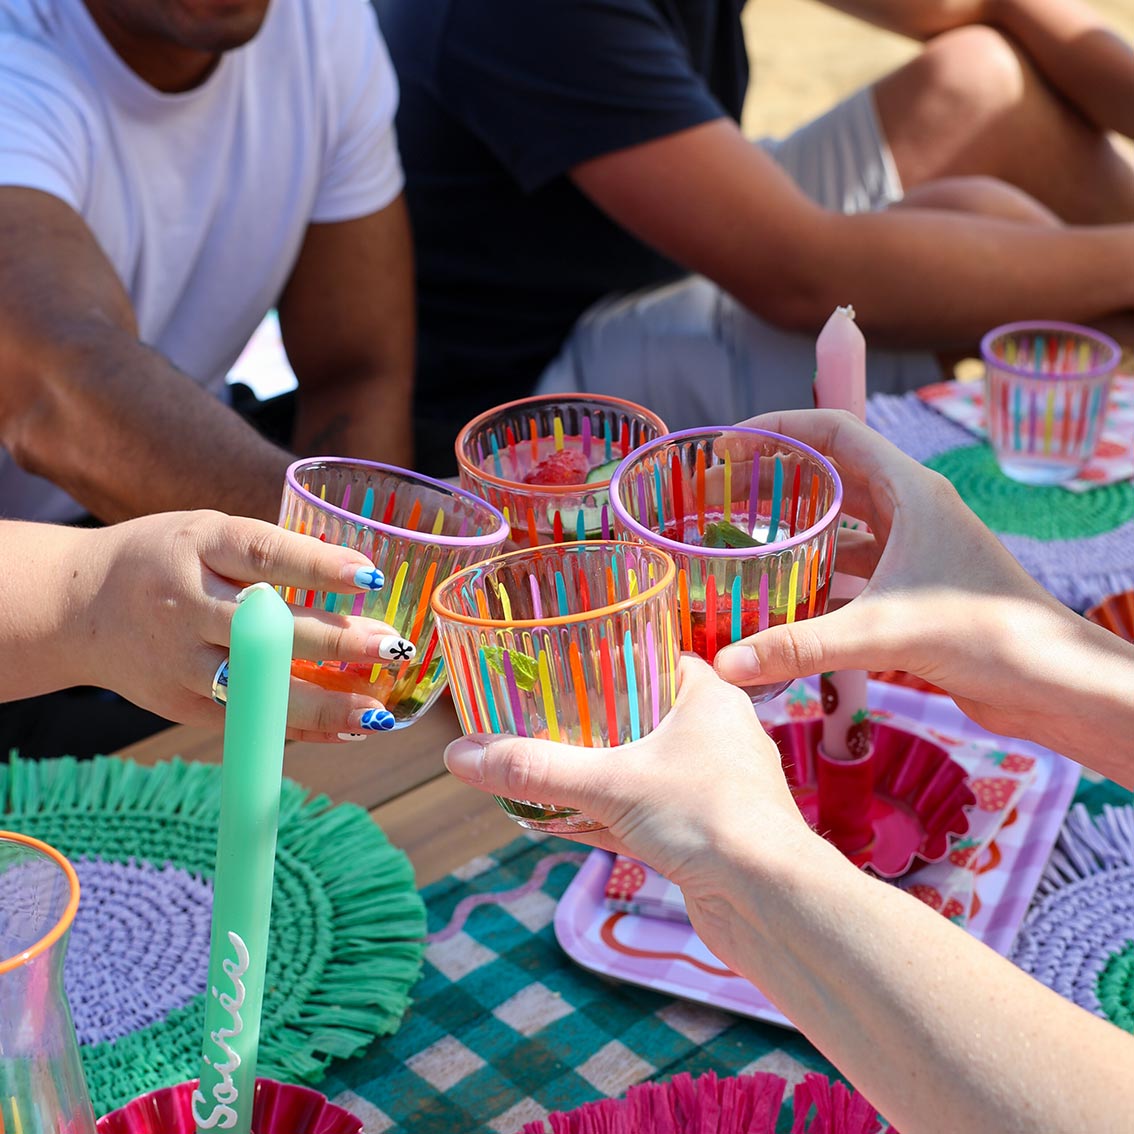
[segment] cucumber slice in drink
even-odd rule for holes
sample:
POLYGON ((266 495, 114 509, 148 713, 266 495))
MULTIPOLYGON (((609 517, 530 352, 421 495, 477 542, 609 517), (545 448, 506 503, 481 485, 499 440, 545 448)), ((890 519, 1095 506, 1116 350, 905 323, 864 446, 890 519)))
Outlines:
POLYGON ((586 479, 586 483, 608 482, 612 477, 616 468, 621 462, 621 457, 596 466, 587 473, 586 479))

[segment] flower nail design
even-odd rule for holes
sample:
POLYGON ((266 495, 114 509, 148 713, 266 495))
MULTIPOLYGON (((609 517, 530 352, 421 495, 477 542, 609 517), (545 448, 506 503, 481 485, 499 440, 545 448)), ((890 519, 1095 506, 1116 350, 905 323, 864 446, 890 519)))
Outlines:
POLYGON ((413 643, 399 636, 388 636, 381 639, 378 648, 378 656, 386 660, 407 661, 411 660, 415 657, 416 649, 413 643))
POLYGON ((359 567, 354 576, 354 581, 357 586, 363 587, 370 591, 377 591, 382 589, 385 581, 383 572, 375 567, 359 567))

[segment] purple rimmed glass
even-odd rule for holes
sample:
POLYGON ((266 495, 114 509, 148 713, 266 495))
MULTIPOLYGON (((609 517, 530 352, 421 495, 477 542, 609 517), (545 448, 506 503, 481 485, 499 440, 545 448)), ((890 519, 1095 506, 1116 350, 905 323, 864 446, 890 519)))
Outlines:
POLYGON ((1108 336, 1087 327, 1062 322, 1036 321, 1006 324, 985 334, 980 347, 986 370, 986 424, 989 440, 1002 472, 1013 480, 1032 485, 1054 485, 1072 478, 1095 456, 1105 419, 1112 377, 1122 355, 1118 344, 1108 336))
MULTIPOLYGON (((835 541, 842 505, 842 485, 832 464, 816 450, 785 436, 749 427, 707 427, 668 434, 637 449, 618 466, 611 481, 610 495, 616 533, 622 538, 645 542, 671 553, 677 564, 682 647, 712 662, 718 649, 766 628, 825 613, 834 561, 835 541)), ((747 688, 754 705, 773 698, 789 682, 747 688)))
POLYGON ((433 704, 447 681, 430 605, 433 590, 457 570, 498 550, 509 534, 503 516, 488 503, 463 489, 394 466, 346 458, 312 457, 293 462, 287 472, 279 523, 284 527, 363 552, 385 576, 381 589, 362 595, 286 589, 286 601, 342 614, 363 615, 387 622, 415 646, 414 657, 366 665, 300 660, 293 664, 293 674, 322 686, 377 697, 393 715, 395 729, 410 724, 433 704))

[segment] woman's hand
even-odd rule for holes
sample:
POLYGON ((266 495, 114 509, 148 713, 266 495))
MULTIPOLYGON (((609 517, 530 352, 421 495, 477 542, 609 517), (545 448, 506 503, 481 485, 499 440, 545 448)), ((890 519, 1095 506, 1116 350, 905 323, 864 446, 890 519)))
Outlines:
POLYGON ((680 661, 678 698, 673 709, 646 738, 613 749, 572 747, 543 740, 502 736, 472 736, 452 742, 444 754, 448 770, 466 783, 504 798, 556 800, 604 823, 607 829, 577 836, 588 843, 647 862, 683 889, 692 921, 717 956, 730 957, 732 929, 723 911, 742 861, 746 871, 754 857, 771 871, 784 861, 796 862, 809 851, 826 859, 832 849, 808 829, 788 789, 777 748, 764 731, 746 695, 720 681, 706 663, 689 654, 680 661))
MULTIPOLYGON (((173 720, 222 728, 225 710, 212 700, 212 679, 228 652, 230 625, 239 591, 254 582, 351 594, 376 589, 373 565, 359 552, 288 531, 262 521, 201 511, 153 515, 84 533, 76 550, 73 586, 87 601, 75 610, 81 626, 76 637, 88 670, 79 682, 110 688, 145 708, 173 720)), ((294 654, 298 658, 374 664, 400 637, 394 628, 370 618, 342 616, 315 609, 295 608, 294 654)), ((293 677, 290 691, 288 736, 325 742, 365 733, 364 713, 385 708, 374 697, 331 691, 293 677)))
POLYGON ((1053 748, 1061 738, 1075 752, 1074 736, 1082 733, 1082 680, 1130 679, 1134 653, 1125 643, 1074 614, 1036 583, 966 505, 946 479, 919 464, 852 416, 838 411, 796 411, 764 415, 744 423, 787 434, 825 453, 838 468, 845 489, 844 512, 865 521, 871 532, 841 531, 838 540, 837 569, 868 580, 858 597, 826 616, 769 629, 719 652, 714 662, 719 675, 738 685, 767 683, 838 669, 905 670, 945 689, 971 718, 998 734, 1038 738, 1053 748))

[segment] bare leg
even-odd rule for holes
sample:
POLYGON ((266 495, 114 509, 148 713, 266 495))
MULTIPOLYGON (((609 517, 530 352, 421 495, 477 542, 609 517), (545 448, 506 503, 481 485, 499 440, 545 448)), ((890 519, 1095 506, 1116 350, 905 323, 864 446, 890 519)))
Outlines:
POLYGON ((1088 123, 1044 82, 1023 56, 999 32, 981 25, 948 32, 931 41, 916 59, 876 83, 874 90, 879 116, 904 185, 909 188, 945 177, 983 175, 1000 178, 1026 191, 1069 223, 1116 223, 1134 220, 1134 165, 1108 138, 1088 123))

